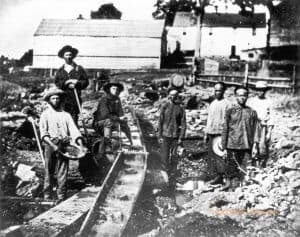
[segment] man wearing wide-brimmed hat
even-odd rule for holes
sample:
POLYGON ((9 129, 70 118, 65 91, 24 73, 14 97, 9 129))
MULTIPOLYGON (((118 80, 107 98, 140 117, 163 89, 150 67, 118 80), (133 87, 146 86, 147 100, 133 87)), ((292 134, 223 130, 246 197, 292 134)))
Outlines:
POLYGON ((130 130, 127 123, 127 119, 124 114, 121 102, 119 95, 124 89, 124 87, 121 83, 117 82, 110 82, 105 84, 103 88, 106 93, 99 101, 97 109, 94 114, 94 118, 93 125, 94 129, 100 133, 104 138, 100 145, 99 150, 99 156, 103 156, 105 152, 105 148, 110 147, 111 145, 111 140, 112 130, 117 129, 119 124, 121 130, 125 133, 131 144, 132 142, 131 137, 130 130))
MULTIPOLYGON (((159 141, 162 145, 161 150, 162 148, 162 157, 164 165, 170 178, 174 174, 173 170, 176 169, 177 161, 176 157, 171 156, 172 151, 176 150, 177 146, 182 143, 182 139, 184 138, 186 129, 186 116, 184 107, 181 105, 181 101, 179 97, 179 91, 170 87, 169 92, 169 100, 161 107, 158 128, 158 133, 159 141)), ((173 176, 170 180, 170 186, 172 187, 174 179, 173 180, 173 176)))
POLYGON ((249 99, 247 105, 257 112, 259 123, 259 128, 260 136, 258 153, 257 157, 258 165, 265 167, 268 159, 269 153, 269 148, 271 137, 272 132, 274 125, 273 115, 272 110, 272 102, 266 97, 266 93, 270 88, 265 81, 258 81, 255 85, 254 89, 257 93, 257 96, 253 97, 254 98, 249 99))
POLYGON ((73 60, 78 54, 78 50, 71 46, 67 45, 59 50, 58 55, 60 58, 64 59, 65 62, 62 67, 59 68, 55 76, 55 84, 66 93, 65 98, 65 111, 70 113, 76 124, 78 120, 79 109, 74 90, 78 93, 79 100, 81 104, 81 90, 85 89, 88 85, 88 78, 86 73, 82 66, 76 64, 73 60))
POLYGON ((68 170, 68 160, 61 155, 58 151, 61 144, 71 141, 77 143, 84 151, 83 140, 81 134, 74 122, 70 114, 64 111, 61 105, 65 95, 64 91, 56 87, 54 87, 45 92, 44 100, 48 102, 48 108, 41 114, 40 121, 40 129, 41 139, 45 146, 44 152, 45 162, 44 196, 45 200, 51 198, 52 191, 54 183, 54 178, 56 178, 58 186, 57 191, 57 196, 60 201, 66 198, 66 186, 68 170))

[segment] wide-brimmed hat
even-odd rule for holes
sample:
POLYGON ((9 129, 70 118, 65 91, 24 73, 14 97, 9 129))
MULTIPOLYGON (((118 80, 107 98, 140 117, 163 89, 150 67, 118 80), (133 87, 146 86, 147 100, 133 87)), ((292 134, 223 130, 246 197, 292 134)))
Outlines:
POLYGON ((54 95, 58 95, 62 96, 66 93, 64 91, 56 87, 53 87, 45 91, 44 100, 47 101, 48 101, 50 97, 54 95))
POLYGON ((269 89, 269 87, 267 83, 268 82, 262 81, 258 81, 255 85, 255 89, 260 90, 265 90, 269 89))
POLYGON ((222 139, 221 136, 217 136, 213 138, 212 141, 212 149, 215 154, 221 157, 223 157, 224 153, 224 151, 222 149, 221 143, 222 139))
POLYGON ((71 52, 74 58, 76 57, 79 51, 75 48, 71 47, 73 46, 67 45, 65 46, 59 50, 58 55, 60 58, 63 58, 64 53, 67 52, 71 52))
POLYGON ((176 95, 177 94, 178 95, 179 94, 179 90, 173 87, 169 87, 171 88, 168 88, 168 94, 171 95, 176 95))
POLYGON ((124 90, 124 87, 121 83, 117 82, 110 82, 106 83, 103 87, 103 90, 107 93, 109 93, 111 87, 114 86, 118 87, 120 93, 121 92, 124 90))

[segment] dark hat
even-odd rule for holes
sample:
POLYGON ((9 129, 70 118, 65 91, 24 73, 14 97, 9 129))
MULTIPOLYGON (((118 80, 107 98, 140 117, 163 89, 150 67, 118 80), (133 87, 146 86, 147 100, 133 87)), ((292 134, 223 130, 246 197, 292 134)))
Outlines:
POLYGON ((54 95, 58 95, 62 96, 66 93, 64 91, 56 87, 54 87, 50 88, 51 89, 45 91, 44 100, 47 101, 48 101, 50 97, 54 95))
POLYGON ((115 86, 118 87, 120 93, 121 92, 124 90, 124 87, 121 83, 117 82, 109 82, 107 83, 103 86, 103 90, 107 93, 109 93, 110 89, 111 86, 115 86))
POLYGON ((63 58, 63 56, 65 52, 71 52, 74 58, 75 57, 76 57, 79 51, 75 48, 71 47, 73 46, 67 45, 65 46, 59 50, 58 55, 60 58, 63 58))

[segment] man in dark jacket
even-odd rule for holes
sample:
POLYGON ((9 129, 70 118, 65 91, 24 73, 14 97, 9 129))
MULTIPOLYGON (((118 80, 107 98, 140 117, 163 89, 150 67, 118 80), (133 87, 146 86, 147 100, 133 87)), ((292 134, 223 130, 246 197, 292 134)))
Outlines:
POLYGON ((171 174, 171 169, 176 167, 176 160, 172 159, 171 154, 177 147, 177 145, 182 143, 182 139, 184 138, 186 129, 186 118, 185 109, 181 105, 181 101, 178 95, 178 91, 173 89, 169 93, 169 101, 164 104, 161 109, 160 114, 158 129, 159 140, 162 145, 162 156, 164 164, 168 172, 169 177, 171 174))
POLYGON ((93 126, 95 130, 104 136, 103 142, 100 143, 99 152, 98 154, 101 156, 104 155, 106 146, 111 146, 111 140, 112 130, 117 129, 119 124, 121 130, 125 133, 131 144, 132 144, 130 130, 127 123, 127 119, 124 114, 121 102, 119 95, 124 89, 123 85, 119 83, 107 83, 103 88, 106 93, 99 101, 97 109, 94 114, 94 119, 93 126))
POLYGON ((73 60, 76 56, 78 54, 78 50, 66 44, 58 53, 59 57, 65 60, 65 62, 63 66, 59 68, 56 74, 55 78, 55 82, 56 86, 63 90, 65 93, 65 102, 64 107, 65 111, 70 113, 72 117, 77 125, 78 119, 79 109, 78 104, 76 100, 75 89, 78 96, 79 103, 82 103, 81 96, 81 90, 85 89, 88 85, 88 78, 86 73, 82 66, 76 64, 73 60))
POLYGON ((238 182, 242 181, 245 174, 247 165, 251 163, 252 159, 257 155, 258 149, 259 136, 258 129, 258 120, 256 111, 245 105, 248 98, 248 89, 243 87, 241 88, 237 88, 235 92, 237 103, 227 110, 225 114, 225 119, 222 134, 222 147, 224 150, 224 155, 226 159, 227 166, 225 171, 227 180, 224 189, 234 186, 233 182, 238 181, 238 182))

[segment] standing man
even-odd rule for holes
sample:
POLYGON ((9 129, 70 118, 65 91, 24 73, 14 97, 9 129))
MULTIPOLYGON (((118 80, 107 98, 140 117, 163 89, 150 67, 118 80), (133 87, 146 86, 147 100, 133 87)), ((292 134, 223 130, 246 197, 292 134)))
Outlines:
POLYGON ((75 91, 77 92, 79 103, 82 103, 81 96, 81 90, 85 89, 88 85, 88 78, 86 73, 82 66, 76 64, 73 60, 78 54, 78 50, 71 46, 67 45, 60 49, 57 55, 61 58, 66 62, 58 70, 55 77, 55 84, 66 93, 65 103, 64 107, 66 112, 70 113, 76 124, 77 124, 78 120, 79 108, 76 99, 75 91))
POLYGON ((246 105, 246 102, 248 98, 248 89, 244 87, 235 89, 237 104, 228 109, 225 114, 225 119, 222 134, 222 147, 224 150, 224 156, 226 159, 227 166, 225 171, 226 177, 226 183, 224 189, 228 189, 236 180, 238 182, 243 180, 244 175, 246 171, 247 163, 248 165, 252 158, 256 157, 258 150, 258 144, 259 140, 258 133, 258 122, 257 113, 246 105))
POLYGON ((158 127, 158 131, 159 141, 162 145, 162 154, 163 162, 170 178, 172 168, 176 168, 177 162, 171 155, 177 147, 177 145, 182 143, 182 139, 184 138, 186 129, 186 116, 184 107, 181 105, 181 101, 178 95, 178 91, 172 88, 169 93, 169 100, 161 107, 158 127))
POLYGON ((99 101, 97 109, 94 114, 94 118, 93 125, 94 129, 104 136, 104 138, 100 143, 98 151, 98 155, 102 158, 105 153, 105 148, 111 148, 111 142, 112 130, 118 128, 118 125, 120 125, 120 129, 125 133, 131 144, 132 142, 130 130, 127 123, 127 119, 124 114, 121 102, 119 95, 124 89, 123 85, 117 82, 111 82, 106 84, 103 88, 106 93, 99 101))
POLYGON ((224 99, 225 85, 223 82, 218 82, 214 87, 215 98, 208 108, 208 114, 206 130, 205 139, 208 144, 208 166, 210 175, 217 175, 209 182, 212 184, 220 183, 223 181, 223 177, 225 164, 222 156, 220 156, 213 151, 213 141, 215 141, 221 137, 222 132, 225 118, 225 114, 226 110, 230 107, 230 102, 226 99, 224 99))
POLYGON ((66 187, 69 161, 58 152, 58 151, 62 145, 67 145, 70 140, 78 144, 82 150, 87 150, 83 145, 83 139, 70 114, 66 112, 62 109, 62 101, 64 94, 64 92, 58 88, 51 88, 46 94, 44 98, 48 103, 48 108, 41 114, 40 121, 40 126, 41 139, 45 146, 44 154, 45 158, 45 168, 44 191, 44 198, 49 199, 52 193, 54 184, 54 179, 56 178, 58 186, 57 191, 57 196, 59 201, 65 200, 67 189, 66 187))
POLYGON ((247 105, 257 112, 259 124, 259 134, 260 132, 259 146, 257 158, 258 164, 256 164, 260 166, 265 167, 269 156, 269 148, 271 137, 272 131, 274 127, 274 123, 273 116, 271 109, 271 102, 265 95, 269 88, 266 82, 260 81, 256 83, 255 89, 257 92, 257 96, 253 98, 248 100, 247 105))

